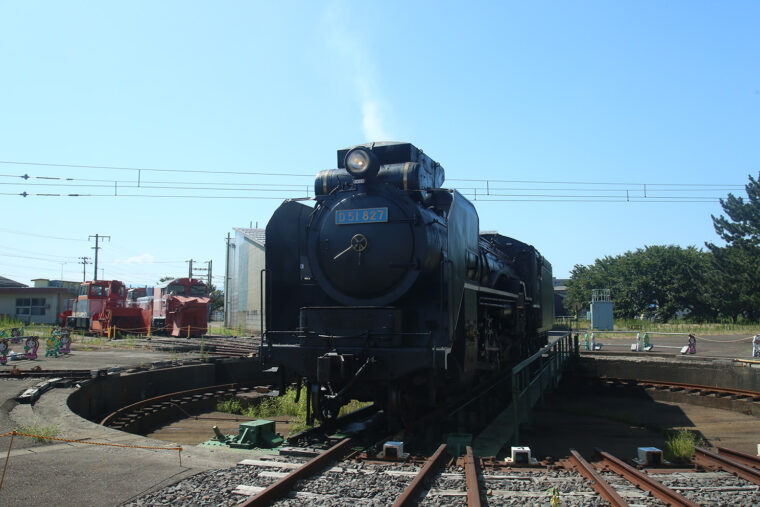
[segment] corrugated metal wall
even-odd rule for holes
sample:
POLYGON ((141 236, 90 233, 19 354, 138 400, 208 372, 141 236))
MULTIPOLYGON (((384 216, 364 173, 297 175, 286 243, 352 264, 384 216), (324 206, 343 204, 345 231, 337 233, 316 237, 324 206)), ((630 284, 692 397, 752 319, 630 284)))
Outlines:
POLYGON ((229 275, 230 279, 228 284, 229 296, 229 320, 228 325, 233 328, 240 328, 258 335, 261 331, 260 313, 261 309, 260 286, 260 272, 265 266, 265 253, 263 245, 250 239, 241 231, 235 229, 235 237, 230 249, 229 275))

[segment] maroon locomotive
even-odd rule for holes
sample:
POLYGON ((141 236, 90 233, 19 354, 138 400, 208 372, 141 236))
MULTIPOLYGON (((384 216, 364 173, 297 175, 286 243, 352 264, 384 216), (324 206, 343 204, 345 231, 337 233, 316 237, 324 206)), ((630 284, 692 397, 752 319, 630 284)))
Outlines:
POLYGON ((201 336, 207 332, 208 310, 210 301, 208 286, 201 280, 190 278, 177 278, 151 288, 130 289, 129 304, 140 309, 143 327, 152 334, 164 334, 181 337, 201 336))

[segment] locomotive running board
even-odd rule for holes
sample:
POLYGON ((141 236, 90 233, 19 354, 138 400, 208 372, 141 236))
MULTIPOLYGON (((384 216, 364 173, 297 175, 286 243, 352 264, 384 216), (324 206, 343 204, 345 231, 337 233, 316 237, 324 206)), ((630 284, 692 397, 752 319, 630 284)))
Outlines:
POLYGON ((463 285, 465 289, 499 296, 512 299, 518 299, 518 295, 513 293, 485 287, 467 282, 463 285))

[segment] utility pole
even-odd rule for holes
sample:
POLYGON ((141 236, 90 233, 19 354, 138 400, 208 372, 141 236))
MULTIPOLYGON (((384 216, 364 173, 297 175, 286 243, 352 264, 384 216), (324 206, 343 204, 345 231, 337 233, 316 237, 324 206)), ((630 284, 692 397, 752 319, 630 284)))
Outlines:
MULTIPOLYGON (((193 278, 193 276, 196 272, 200 272, 207 271, 207 283, 210 288, 212 281, 212 261, 210 260, 206 262, 207 266, 206 268, 202 268, 194 267, 190 273, 190 278, 193 278)), ((195 262, 193 261, 186 261, 189 262, 195 262)))
POLYGON ((94 262, 94 281, 97 281, 98 271, 98 251, 101 247, 99 245, 99 240, 108 238, 110 242, 111 237, 97 234, 95 235, 90 235, 88 239, 95 238, 95 246, 90 248, 95 249, 94 262))
POLYGON ((79 257, 80 260, 83 265, 83 282, 87 281, 86 280, 86 266, 89 262, 89 257, 79 257))
POLYGON ((193 276, 193 259, 189 259, 191 260, 185 261, 189 263, 189 271, 188 278, 192 278, 193 276))

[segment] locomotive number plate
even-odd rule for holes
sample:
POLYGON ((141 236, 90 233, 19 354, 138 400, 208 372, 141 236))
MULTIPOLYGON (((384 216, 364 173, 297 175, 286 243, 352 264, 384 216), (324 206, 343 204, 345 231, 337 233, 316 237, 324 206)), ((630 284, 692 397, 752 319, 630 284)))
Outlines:
POLYGON ((336 224, 341 225, 364 223, 369 223, 388 222, 388 210, 387 206, 382 208, 374 208, 347 210, 340 210, 336 211, 336 224))

